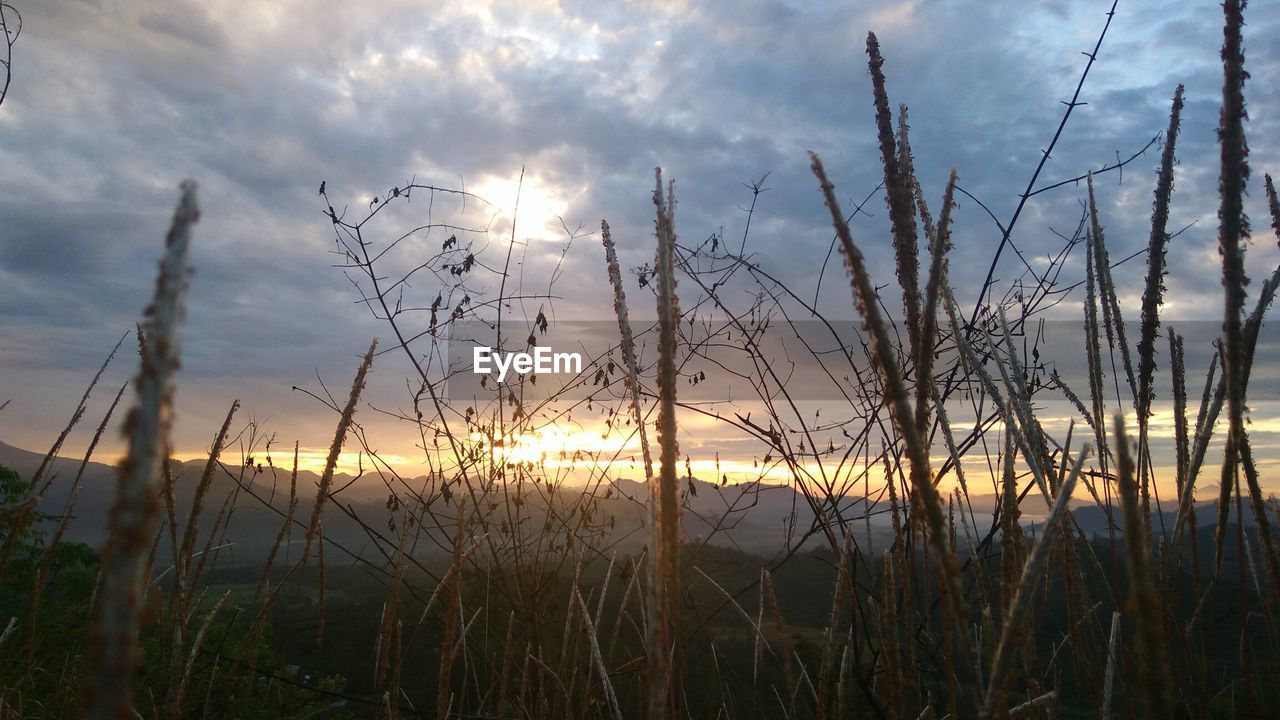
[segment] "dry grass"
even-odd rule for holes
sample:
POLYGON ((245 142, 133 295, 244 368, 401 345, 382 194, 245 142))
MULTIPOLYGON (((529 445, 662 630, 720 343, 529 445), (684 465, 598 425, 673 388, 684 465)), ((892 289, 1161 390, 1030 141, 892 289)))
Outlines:
MULTIPOLYGON (((36 512, 56 454, 86 410, 87 391, 24 495, 7 504, 0 570, 17 573, 28 562, 36 588, 20 617, 4 618, 0 651, 19 649, 28 667, 4 665, 0 716, 182 717, 325 712, 346 716, 470 718, 986 718, 1255 716, 1274 696, 1280 567, 1271 525, 1277 517, 1247 431, 1248 384, 1265 316, 1280 282, 1275 268, 1246 316, 1243 3, 1226 2, 1220 206, 1224 330, 1194 413, 1187 343, 1161 315, 1183 88, 1175 90, 1155 189, 1136 345, 1131 349, 1092 172, 1079 229, 1045 271, 996 302, 986 285, 967 320, 947 274, 959 173, 951 169, 934 223, 912 153, 905 105, 893 116, 879 42, 867 36, 868 65, 903 322, 895 323, 818 154, 809 159, 845 263, 863 334, 823 352, 796 333, 788 349, 820 359, 811 370, 849 414, 841 421, 817 419, 785 375, 765 359, 743 383, 760 397, 757 415, 709 410, 682 390, 703 380, 696 361, 729 337, 748 355, 762 358, 767 322, 804 317, 838 340, 838 325, 744 251, 724 247, 719 235, 693 247, 676 237, 674 183, 654 177, 656 256, 637 273, 658 310, 654 328, 636 331, 610 227, 600 226, 618 330, 617 344, 544 401, 523 378, 466 403, 450 399, 435 368, 454 328, 471 319, 491 320, 497 347, 548 333, 552 292, 513 287, 516 242, 502 247, 506 259, 479 258, 482 230, 432 219, 415 232, 445 228, 451 235, 430 258, 393 265, 414 233, 383 238, 377 220, 414 195, 483 202, 468 193, 412 183, 392 189, 357 219, 328 208, 339 253, 367 308, 388 327, 411 372, 406 410, 377 409, 416 429, 427 470, 425 481, 410 481, 384 460, 357 417, 378 343, 365 352, 344 403, 317 396, 337 425, 314 495, 300 481, 296 441, 287 498, 264 498, 253 463, 226 462, 229 446, 261 452, 255 432, 236 434, 233 402, 190 494, 171 470, 168 434, 191 230, 198 216, 193 185, 184 184, 145 324, 124 462, 99 579, 86 604, 92 635, 52 652, 47 605, 74 500, 51 522, 36 512), (687 536, 696 522, 722 540, 748 510, 731 506, 716 518, 698 514, 694 491, 728 494, 727 481, 681 485, 697 445, 685 417, 712 422, 758 449, 757 465, 790 475, 797 498, 778 557, 756 562, 687 536), (352 630, 325 620, 345 591, 326 575, 326 552, 382 584, 368 639, 366 692, 303 683, 282 675, 272 625, 307 607, 326 650, 352 630), (639 447, 646 492, 634 499, 640 539, 628 547, 613 534, 628 459, 622 451, 592 455, 585 487, 573 490, 562 464, 508 459, 515 438, 569 419, 565 398, 579 414, 603 408, 608 436, 639 447), (210 575, 242 502, 280 515, 266 560, 243 598, 211 589, 210 575), (1083 383, 1075 389, 1038 360, 1037 317, 1066 298, 1065 266, 1082 275, 1083 383), (1195 488, 1211 446, 1223 448, 1213 564, 1202 565, 1196 540, 1195 488), (359 454, 365 482, 386 485, 386 528, 344 501, 335 470, 344 447, 359 454), (1172 458, 1154 458, 1150 419, 1166 400, 1174 413, 1172 458), (1173 526, 1152 525, 1160 506, 1154 467, 1176 466, 1173 526), (1108 519, 1107 538, 1087 538, 1072 509, 1091 505, 1108 519), (355 551, 326 534, 326 516, 357 526, 367 542, 355 551), (783 585, 805 563, 822 564, 822 587, 783 585), (1041 408, 1059 393, 1073 411, 1062 433, 1041 408), (415 308, 402 294, 425 284, 436 298, 415 308), (995 499, 988 518, 974 508, 984 479, 995 499), (736 281, 755 293, 744 310, 727 288, 736 281), (220 479, 236 488, 218 506, 213 489, 220 479), (1168 340, 1167 369, 1156 346, 1163 322, 1168 340), (1161 398, 1156 378, 1168 370, 1171 397, 1161 398), (481 297, 483 279, 496 280, 497 297, 481 297), (26 532, 49 521, 49 543, 26 532), (818 608, 808 621, 788 616, 795 609, 818 608), (1242 529, 1246 502, 1256 531, 1242 529), (1222 408, 1228 431, 1214 441, 1222 408)), ((1280 204, 1269 176, 1264 184, 1278 240, 1280 204)), ((84 468, 116 406, 112 403, 85 455, 84 468)), ((743 504, 759 504, 764 489, 756 487, 743 504)))

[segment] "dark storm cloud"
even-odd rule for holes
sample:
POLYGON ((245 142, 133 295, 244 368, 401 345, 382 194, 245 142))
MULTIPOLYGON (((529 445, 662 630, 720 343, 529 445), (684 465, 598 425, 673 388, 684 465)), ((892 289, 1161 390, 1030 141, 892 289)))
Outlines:
POLYGON ((12 225, 11 233, 0 251, 0 264, 10 272, 25 275, 52 276, 54 280, 99 273, 108 260, 109 251, 106 245, 112 237, 130 226, 135 219, 121 212, 105 213, 68 208, 58 213, 44 212, 30 205, 10 202, 1 210, 12 225))
MULTIPOLYGON (((306 412, 288 387, 314 381, 315 370, 341 386, 368 336, 383 332, 334 264, 333 239, 315 188, 325 179, 336 205, 353 210, 410 177, 444 186, 514 180, 524 166, 570 226, 592 231, 609 217, 627 266, 651 260, 652 169, 660 164, 677 180, 679 232, 689 242, 719 231, 738 243, 751 197, 743 184, 771 172, 746 249, 775 274, 811 295, 832 236, 803 151, 820 151, 845 200, 861 200, 880 180, 864 44, 868 28, 881 36, 892 102, 909 104, 917 166, 929 197, 937 204, 949 167, 958 166, 962 184, 1005 221, 1055 127, 1110 3, 916 2, 859 4, 770 2, 608 3, 285 3, 275 4, 47 0, 22 7, 28 23, 16 52, 14 88, 0 112, 0 272, 6 284, 0 364, 24 368, 24 384, 38 383, 40 366, 89 372, 145 305, 177 181, 188 175, 201 181, 202 204, 185 347, 186 406, 202 422, 238 392, 269 408, 306 412)), ((1172 314, 1212 318, 1218 306, 1214 248, 1220 11, 1214 3, 1123 2, 1083 98, 1041 180, 1055 181, 1127 156, 1164 128, 1174 86, 1188 84, 1173 225, 1194 225, 1170 247, 1172 314)), ((1247 27, 1253 160, 1259 171, 1276 166, 1278 12, 1258 4, 1247 27)), ((1097 183, 1114 258, 1143 247, 1158 147, 1097 183)), ((1056 250, 1079 218, 1083 187, 1069 186, 1030 203, 1014 242, 1032 260, 1056 250)), ((585 238, 564 259, 559 315, 593 318, 609 304, 595 239, 585 238)), ((953 279, 963 297, 980 282, 999 233, 975 203, 965 200, 957 214, 953 279)), ((875 196, 853 225, 880 278, 892 277, 883 201, 875 196)), ((837 257, 828 266, 822 301, 835 317, 853 316, 837 257)), ((1250 262, 1260 276, 1276 259, 1255 188, 1251 209, 1258 231, 1250 262)), ((559 260, 560 241, 530 244, 523 269, 536 278, 559 260)), ((32 438, 42 437, 57 421, 32 403, 32 438)), ((1140 281, 1141 260, 1119 271, 1129 289, 1140 281)), ((996 275, 1008 282, 1020 269, 1011 253, 996 275)), ((192 421, 186 445, 205 443, 206 427, 192 421)), ((385 379, 405 370, 385 355, 385 379)), ((48 392, 61 397, 79 391, 59 382, 48 392)), ((514 197, 494 197, 495 208, 509 210, 514 197)))

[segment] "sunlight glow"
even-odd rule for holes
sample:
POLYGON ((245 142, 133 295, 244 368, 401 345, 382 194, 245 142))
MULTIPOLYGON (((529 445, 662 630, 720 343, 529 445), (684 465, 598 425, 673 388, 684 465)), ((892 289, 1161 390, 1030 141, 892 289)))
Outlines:
MULTIPOLYGON (((517 240, 551 240, 564 239, 566 235, 560 219, 568 209, 567 193, 532 174, 526 174, 522 183, 518 177, 510 178, 486 177, 467 189, 492 204, 496 213, 489 228, 490 232, 505 242, 509 241, 514 221, 517 240)), ((581 194, 580 189, 572 195, 581 194)))

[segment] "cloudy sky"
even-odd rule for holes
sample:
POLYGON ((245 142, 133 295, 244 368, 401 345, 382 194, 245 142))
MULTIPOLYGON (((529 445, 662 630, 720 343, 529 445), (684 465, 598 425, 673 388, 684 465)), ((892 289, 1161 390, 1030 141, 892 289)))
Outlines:
MULTIPOLYGON (((0 440, 42 450, 57 433, 97 365, 145 307, 179 180, 197 179, 204 213, 197 232, 178 403, 177 451, 188 456, 207 444, 233 398, 287 440, 322 449, 331 437, 331 417, 292 385, 345 387, 371 335, 386 334, 335 264, 334 240, 317 188, 323 179, 335 205, 358 213, 374 197, 408 181, 465 188, 489 200, 486 241, 499 248, 509 235, 519 175, 524 170, 517 238, 530 277, 560 268, 556 318, 608 319, 609 293, 595 230, 608 217, 627 267, 652 259, 650 192, 655 165, 677 180, 681 238, 740 237, 750 196, 743 184, 770 172, 754 218, 748 251, 780 277, 811 294, 831 236, 804 150, 822 153, 842 197, 856 202, 876 188, 880 174, 863 46, 868 29, 881 38, 892 101, 909 104, 917 167, 930 197, 939 197, 949 166, 958 166, 962 185, 1006 220, 1057 123, 1111 4, 1106 1, 785 2, 773 0, 693 2, 274 2, 98 0, 13 0, 26 21, 14 52, 12 89, 0 110, 0 358, 0 440), (566 250, 565 228, 584 232, 566 250)), ((1165 127, 1173 88, 1187 85, 1173 226, 1188 226, 1170 250, 1169 318, 1214 318, 1221 307, 1216 243, 1216 144, 1222 19, 1218 3, 1122 0, 1083 98, 1042 178, 1068 178, 1134 153, 1165 127)), ((1280 167, 1280 8, 1259 2, 1247 14, 1249 129, 1255 178, 1280 167)), ((1114 258, 1145 246, 1156 148, 1098 184, 1114 258)), ((1068 186, 1033 200, 1018 225, 1017 246, 1033 260, 1062 244, 1053 232, 1074 229, 1084 188, 1068 186)), ((958 210, 953 279, 962 296, 980 283, 999 233, 973 202, 958 210)), ((892 278, 883 202, 874 198, 853 226, 882 279, 892 278)), ((1266 224, 1259 181, 1249 207, 1257 233, 1247 263, 1258 278, 1280 259, 1266 224)), ((403 393, 404 370, 389 360, 375 374, 369 397, 389 401, 403 393)), ((133 369, 129 343, 89 410, 99 413, 133 369)), ((1136 314, 1139 262, 1118 275, 1136 314)), ((833 316, 853 318, 847 295, 823 292, 833 316)), ((997 276, 1010 279, 1019 269, 1010 256, 997 276)), ((1064 276, 1082 277, 1079 256, 1064 276)))

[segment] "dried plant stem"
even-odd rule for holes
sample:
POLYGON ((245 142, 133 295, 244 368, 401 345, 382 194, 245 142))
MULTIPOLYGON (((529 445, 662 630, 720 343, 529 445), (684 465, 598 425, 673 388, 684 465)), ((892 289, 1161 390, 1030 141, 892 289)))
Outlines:
POLYGON ((1152 227, 1148 250, 1148 267, 1141 311, 1142 322, 1138 347, 1139 363, 1139 421, 1144 434, 1153 398, 1153 385, 1155 366, 1155 342, 1159 327, 1159 308, 1163 301, 1166 249, 1169 238, 1167 230, 1170 199, 1173 191, 1175 152, 1177 136, 1179 131, 1184 89, 1180 83, 1174 94, 1153 204, 1152 227))
MULTIPOLYGON (((252 624, 240 646, 241 657, 248 651, 250 642, 259 637, 265 625, 268 611, 292 576, 308 563, 316 538, 323 544, 323 537, 321 529, 323 505, 328 496, 339 456, 348 431, 352 423, 358 401, 365 384, 372 363, 378 340, 374 338, 358 369, 346 404, 338 422, 334 440, 330 448, 320 480, 310 520, 307 526, 304 548, 298 560, 291 565, 260 607, 252 624)), ((291 520, 296 500, 291 489, 291 502, 289 514, 285 521, 287 527, 291 520)), ((259 582, 260 588, 265 579, 265 575, 259 582)), ((295 449, 295 472, 297 463, 295 449)), ((294 485, 296 489, 296 473, 294 485)))
POLYGON ((121 400, 128 384, 121 386, 99 424, 85 453, 75 476, 72 481, 70 493, 57 527, 43 555, 28 604, 28 617, 25 655, 29 665, 35 649, 37 622, 42 605, 43 592, 57 555, 58 548, 70 523, 79 494, 81 481, 85 470, 121 400))
POLYGON ((264 564, 263 571, 254 594, 254 605, 256 605, 269 581, 269 575, 281 547, 292 528, 296 511, 298 499, 297 486, 299 447, 299 442, 295 441, 292 468, 290 479, 290 491, 289 502, 280 529, 264 564))
MULTIPOLYGON (((1114 284, 1111 273, 1111 264, 1094 192, 1092 173, 1088 173, 1087 181, 1091 235, 1094 251, 1093 258, 1096 274, 1096 281, 1103 314, 1103 324, 1110 348, 1119 348, 1126 382, 1133 405, 1137 407, 1137 387, 1130 350, 1114 284)), ((1117 402, 1123 401, 1117 396, 1117 402)), ((1119 391, 1117 378, 1117 395, 1119 391)))
MULTIPOLYGON (((23 500, 6 508, 2 517, 6 524, 17 530, 6 533, 0 545, 0 572, 7 568, 22 532, 35 518, 35 510, 41 499, 48 491, 57 475, 45 476, 46 471, 50 468, 70 433, 83 417, 89 397, 124 340, 129 334, 124 333, 101 365, 82 394, 69 420, 32 475, 23 500)), ((0 7, 0 19, 3 19, 4 7, 0 7)))
MULTIPOLYGON (((944 194, 938 227, 929 233, 931 259, 925 293, 920 340, 914 361, 917 383, 916 429, 923 437, 929 428, 928 407, 930 395, 937 397, 932 375, 932 371, 937 330, 937 310, 942 286, 946 283, 947 265, 946 257, 950 247, 950 226, 955 186, 957 181, 957 169, 952 166, 944 194)), ((939 401, 939 415, 943 412, 939 401)))
POLYGON ((1172 718, 1175 706, 1170 671, 1169 647, 1162 629, 1165 609, 1152 568, 1146 521, 1141 515, 1134 465, 1122 414, 1117 413, 1113 421, 1118 465, 1118 479, 1124 522, 1126 564, 1130 583, 1127 611, 1135 623, 1136 655, 1138 659, 1138 686, 1147 717, 1172 718))
POLYGON ((122 344, 129 333, 125 332, 121 337, 100 366, 83 393, 71 418, 32 475, 30 483, 33 492, 42 495, 47 491, 52 481, 52 477, 41 483, 45 473, 56 456, 71 431, 82 417, 89 397, 122 344))
POLYGON ((1067 512, 1075 485, 1089 453, 1089 447, 1085 446, 1077 458, 1072 470, 1060 489, 1058 496, 1035 547, 1025 563, 1013 594, 993 661, 983 705, 982 716, 988 718, 996 714, 1003 702, 1006 678, 1012 658, 1016 637, 1025 631, 1024 620, 1029 608, 1059 526, 1067 512))
POLYGON ((452 560, 449 571, 437 590, 445 593, 444 634, 440 646, 441 657, 437 680, 437 715, 441 718, 448 718, 452 697, 450 690, 452 670, 459 633, 458 622, 462 612, 461 598, 462 567, 465 554, 464 549, 466 533, 466 510, 464 504, 460 502, 456 510, 455 531, 452 560))
MULTIPOLYGON (((872 79, 876 121, 885 183, 885 196, 891 222, 899 283, 902 289, 907 329, 913 353, 918 349, 921 311, 919 283, 918 239, 911 180, 902 167, 895 144, 892 119, 883 71, 884 60, 880 51, 878 40, 874 33, 868 33, 866 44, 869 71, 872 79)), ((902 127, 906 129, 905 118, 902 127)))
POLYGON ((1183 488, 1183 494, 1180 499, 1178 520, 1175 524, 1174 543, 1178 542, 1183 524, 1193 518, 1195 480, 1203 463, 1213 431, 1225 400, 1225 381, 1221 378, 1214 382, 1215 373, 1221 362, 1221 352, 1212 356, 1210 367, 1206 379, 1194 432, 1190 439, 1190 456, 1187 474, 1189 481, 1183 488))
POLYGON ((1277 244, 1280 245, 1280 199, 1277 198, 1277 192, 1270 174, 1264 174, 1264 184, 1268 205, 1269 212, 1271 219, 1271 226, 1277 238, 1277 244))
POLYGON ((1107 661, 1104 675, 1103 696, 1100 717, 1104 720, 1109 720, 1111 714, 1112 698, 1121 616, 1121 612, 1113 612, 1107 649, 1107 661))
POLYGON ((1105 371, 1101 359, 1100 332, 1098 321, 1097 276, 1095 261, 1095 246, 1090 235, 1086 247, 1086 291, 1084 305, 1086 354, 1088 369, 1090 400, 1093 412, 1095 439, 1100 449, 1098 460, 1100 468, 1105 476, 1107 468, 1105 413, 1105 371))
POLYGON ((1247 143, 1244 135, 1245 103, 1243 93, 1246 76, 1242 43, 1243 1, 1227 0, 1223 5, 1225 17, 1222 57, 1224 70, 1223 98, 1219 130, 1221 153, 1219 227, 1219 249, 1223 265, 1224 309, 1223 332, 1223 366, 1229 427, 1220 494, 1215 567, 1220 570, 1225 535, 1229 497, 1236 473, 1240 443, 1244 430, 1245 390, 1242 319, 1247 279, 1244 272, 1242 243, 1249 237, 1249 225, 1243 209, 1243 198, 1249 172, 1247 143))
MULTIPOLYGON (((971 648, 968 636, 967 615, 958 566, 949 544, 945 518, 937 491, 931 480, 926 443, 916 428, 914 415, 893 349, 892 340, 879 310, 877 295, 868 273, 862 253, 853 240, 834 191, 818 156, 811 152, 812 169, 818 179, 850 272, 856 303, 871 337, 873 357, 885 383, 886 397, 890 405, 895 425, 905 444, 909 460, 913 490, 921 502, 931 542, 940 560, 948 603, 958 648, 971 648)), ((967 663, 961 661, 957 667, 967 667, 967 663)))
MULTIPOLYGON (((1045 468, 1040 461, 1042 454, 1037 449, 1041 444, 1032 445, 1027 435, 1031 433, 1041 433, 1035 422, 1022 420, 1026 411, 1019 399, 1021 392, 1016 388, 1004 362, 996 361, 1003 383, 1010 394, 1010 401, 1006 403, 994 381, 979 359, 977 353, 965 338, 953 293, 949 285, 943 287, 944 303, 952 329, 952 334, 958 348, 962 367, 977 375, 1004 422, 1006 428, 1017 448, 1027 459, 1036 484, 1048 504, 1052 504, 1053 498, 1047 485, 1045 468)), ((999 353, 986 332, 979 334, 988 347, 986 352, 992 357, 999 358, 999 353)))
MULTIPOLYGON (((1170 352, 1170 367, 1173 402, 1173 419, 1175 439, 1175 482, 1179 507, 1177 518, 1181 520, 1184 511, 1182 505, 1184 501, 1189 502, 1194 498, 1194 478, 1190 477, 1190 444, 1187 420, 1187 393, 1186 386, 1185 353, 1182 336, 1175 333, 1171 326, 1168 333, 1170 352)), ((1191 545, 1195 568, 1194 576, 1199 576, 1194 534, 1191 545)), ((1175 545, 1175 553, 1182 554, 1181 545, 1175 545)), ((1176 543, 1178 530, 1175 522, 1174 538, 1176 543)))
MULTIPOLYGON (((188 622, 196 578, 190 575, 190 566, 199 525, 199 517, 203 510, 205 497, 208 491, 234 415, 239 407, 239 401, 235 399, 215 439, 194 496, 181 542, 173 560, 175 572, 168 622, 171 634, 170 647, 171 694, 177 688, 177 693, 171 695, 167 702, 170 716, 176 716, 181 699, 183 663, 179 662, 185 640, 185 629, 188 622)), ((209 542, 213 541, 217 527, 210 529, 209 542)), ((208 554, 201 554, 202 561, 208 554)))
MULTIPOLYGON (((614 291, 614 307, 619 326, 620 347, 625 371, 625 382, 640 444, 649 499, 649 547, 656 549, 660 545, 659 494, 653 471, 653 464, 640 397, 639 374, 625 293, 615 247, 608 223, 601 221, 602 241, 605 249, 608 278, 614 291)), ((649 581, 646 585, 645 621, 647 661, 651 670, 661 667, 663 663, 657 613, 659 576, 658 564, 651 553, 651 562, 647 563, 649 581)))
POLYGON ((177 677, 177 684, 171 691, 172 695, 169 701, 169 717, 174 720, 182 716, 181 710, 187 687, 193 672, 195 661, 202 649, 204 638, 215 619, 230 596, 231 590, 224 593, 211 610, 193 638, 191 647, 185 663, 181 663, 181 658, 175 657, 173 661, 176 667, 180 668, 177 677))
POLYGON ((1153 204, 1151 235, 1148 246, 1148 265, 1141 309, 1141 322, 1138 346, 1138 380, 1136 412, 1139 431, 1138 446, 1138 466, 1141 477, 1144 511, 1149 512, 1148 488, 1152 480, 1150 474, 1149 421, 1154 394, 1153 385, 1155 369, 1155 342, 1159 327, 1159 307, 1163 302, 1166 247, 1169 239, 1167 228, 1170 200, 1173 190, 1173 170, 1184 88, 1180 83, 1174 94, 1153 204))
POLYGON ((582 597, 579 589, 575 587, 573 591, 582 613, 582 621, 585 626, 594 664, 604 691, 605 698, 614 720, 623 720, 623 716, 600 648, 595 625, 592 623, 590 611, 582 597))
POLYGON ((205 497, 212 483, 214 474, 229 431, 231 422, 240 405, 239 400, 234 400, 214 441, 197 487, 182 539, 179 555, 175 560, 178 568, 177 577, 183 579, 187 575, 186 566, 192 554, 199 526, 199 517, 202 511, 205 497))
POLYGON ((1051 708, 1059 695, 1056 691, 1049 691, 1009 709, 1008 716, 1010 720, 1015 720, 1026 717, 1040 717, 1041 713, 1045 712, 1045 708, 1051 708))
POLYGON ((921 223, 921 228, 924 232, 926 240, 932 244, 936 231, 933 223, 933 219, 929 211, 922 187, 915 172, 914 163, 914 156, 910 145, 909 134, 908 109, 905 103, 899 103, 898 130, 898 146, 899 166, 912 194, 913 201, 921 223))
POLYGON ((319 530, 324 506, 329 494, 339 457, 354 415, 360 395, 365 385, 367 376, 378 344, 378 338, 373 338, 354 379, 351 390, 335 431, 335 436, 328 453, 325 466, 322 473, 305 539, 301 562, 305 564, 319 530))
POLYGON ((111 514, 109 538, 102 557, 102 583, 98 595, 98 618, 89 663, 92 676, 86 689, 85 708, 87 717, 106 720, 130 714, 133 672, 137 662, 137 643, 147 554, 158 508, 156 493, 172 420, 173 376, 180 363, 179 326, 183 311, 188 269, 187 264, 192 228, 199 218, 195 182, 187 181, 181 185, 181 195, 166 240, 166 252, 162 260, 154 299, 148 310, 147 347, 135 385, 138 401, 125 424, 129 450, 120 470, 117 497, 111 514))
POLYGON ((657 211, 656 223, 658 246, 656 267, 659 326, 659 352, 658 369, 659 415, 658 423, 660 454, 658 499, 660 540, 655 558, 659 574, 657 617, 662 659, 659 667, 650 669, 662 673, 652 677, 650 717, 676 716, 680 690, 669 660, 678 652, 674 645, 679 595, 680 512, 678 494, 678 454, 675 406, 677 384, 675 362, 679 308, 675 292, 675 264, 674 197, 670 184, 664 199, 660 169, 655 171, 654 201, 657 211), (653 694, 660 690, 662 698, 653 694))

